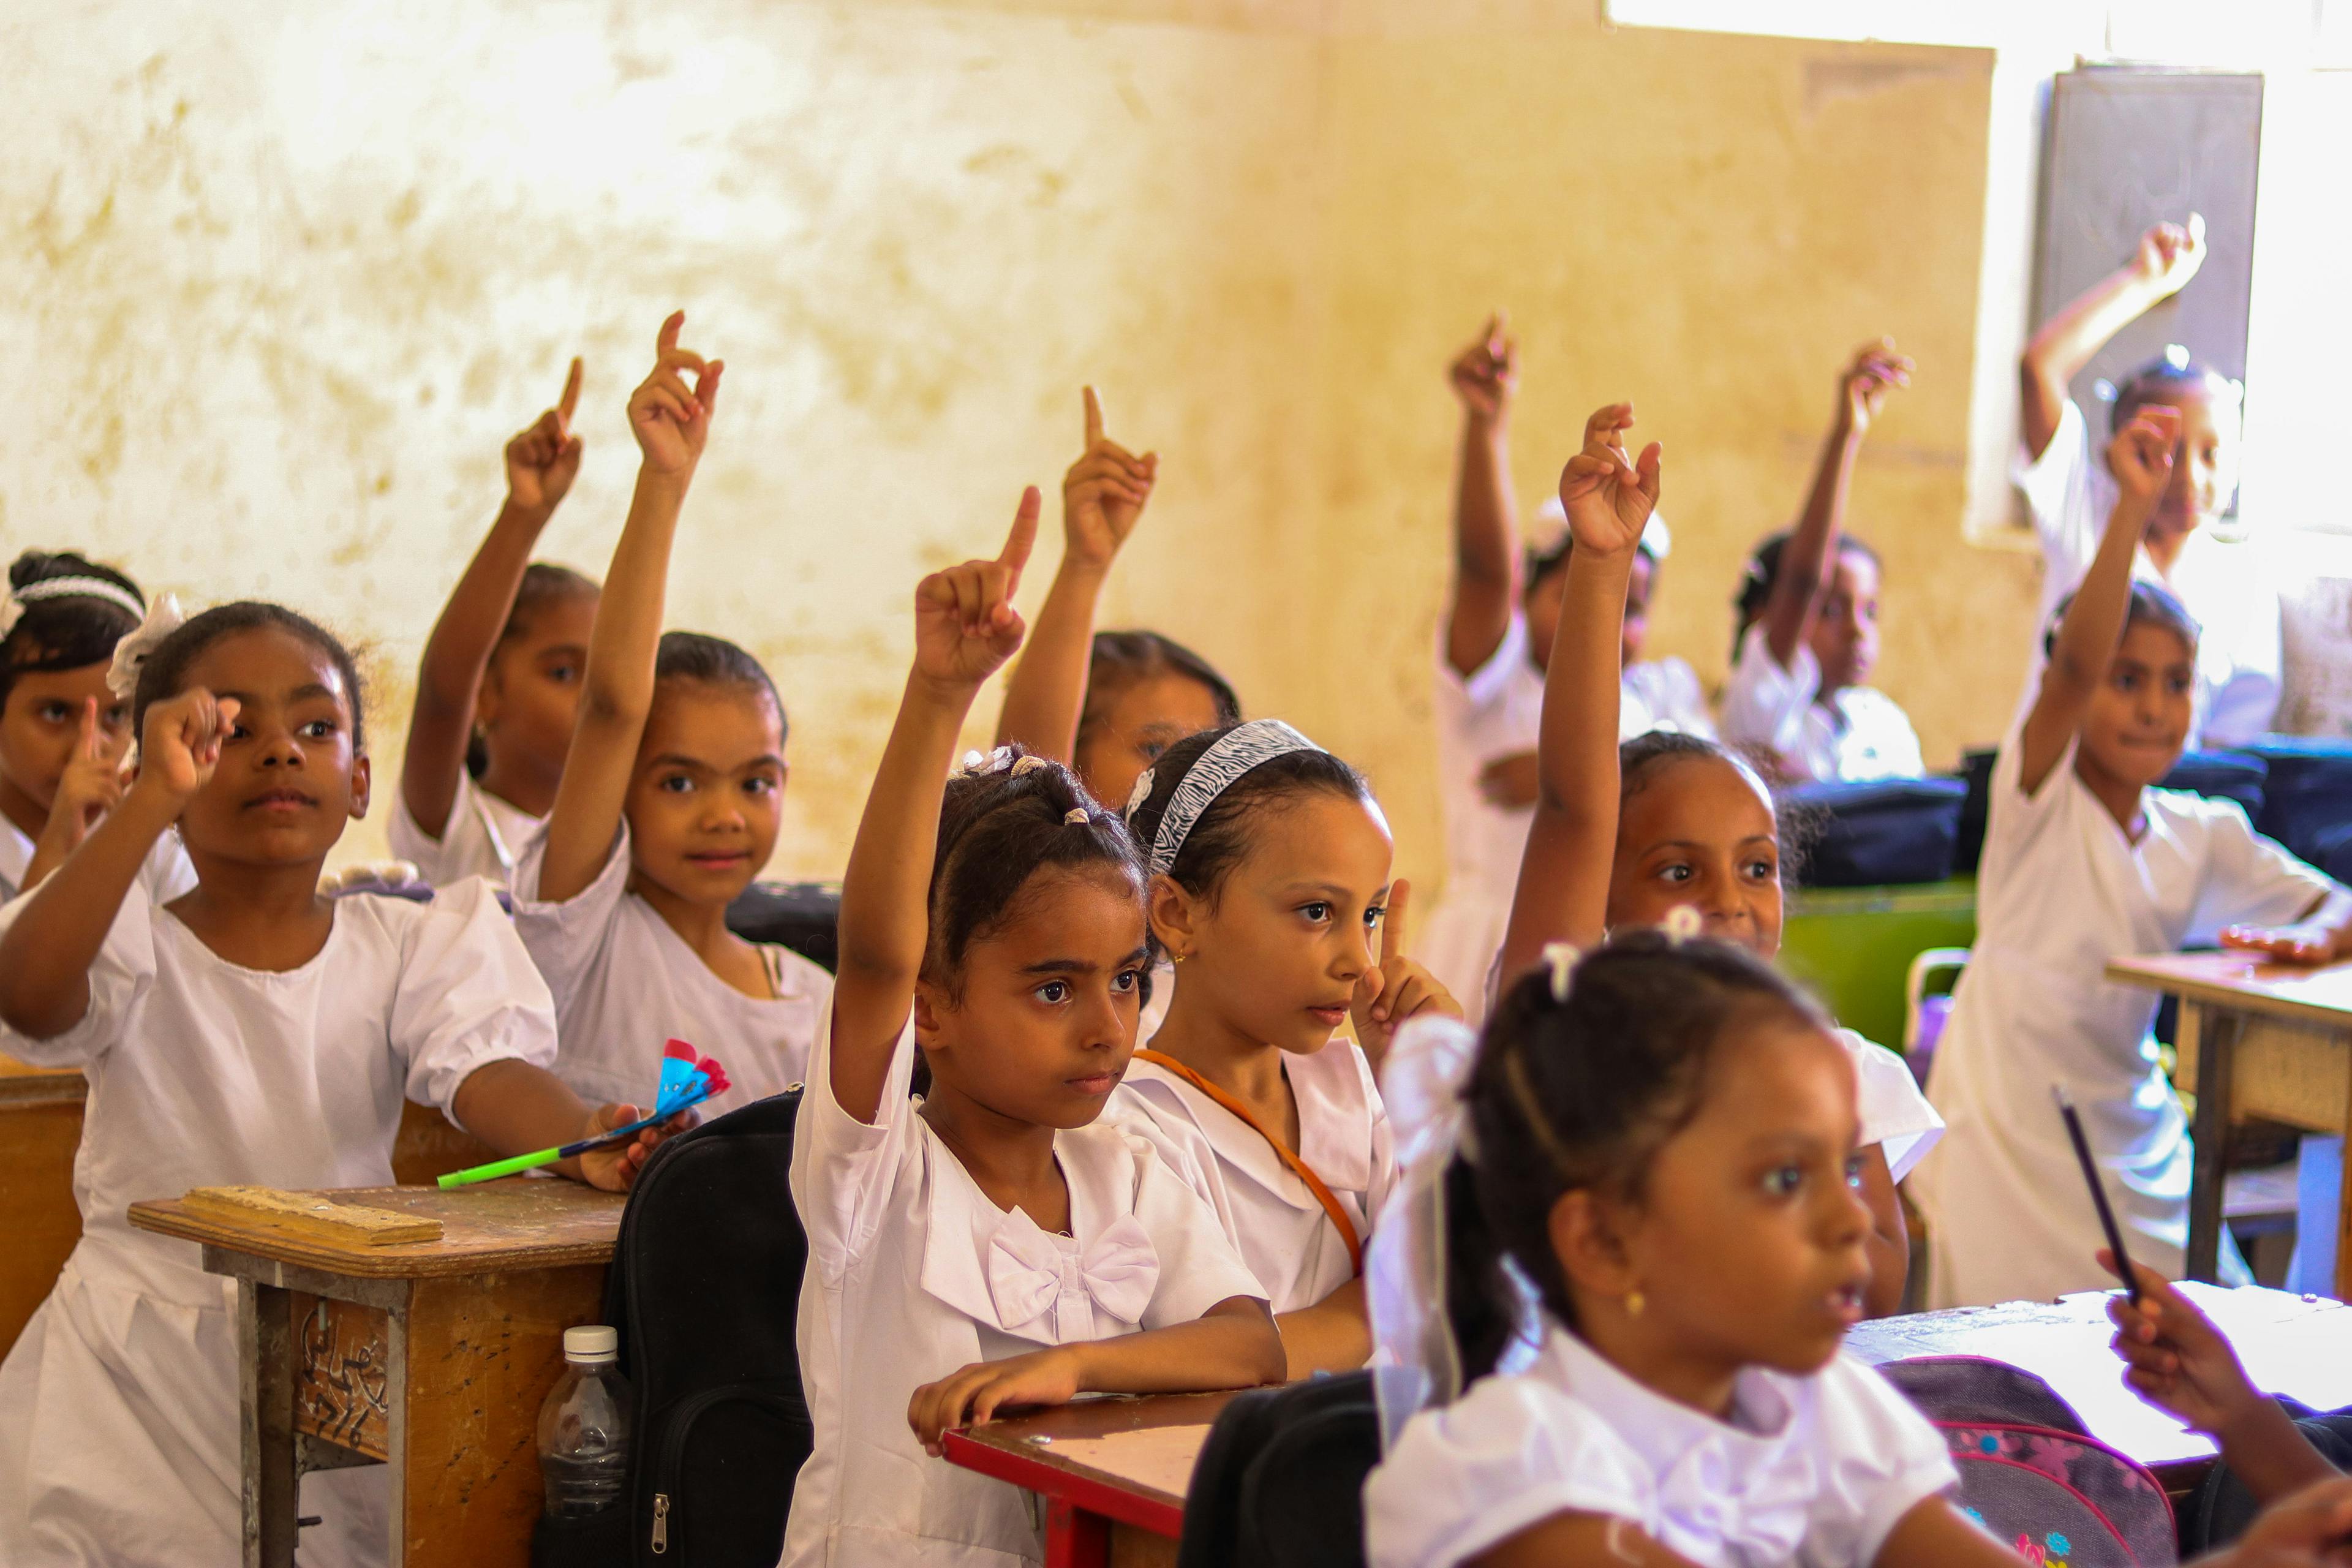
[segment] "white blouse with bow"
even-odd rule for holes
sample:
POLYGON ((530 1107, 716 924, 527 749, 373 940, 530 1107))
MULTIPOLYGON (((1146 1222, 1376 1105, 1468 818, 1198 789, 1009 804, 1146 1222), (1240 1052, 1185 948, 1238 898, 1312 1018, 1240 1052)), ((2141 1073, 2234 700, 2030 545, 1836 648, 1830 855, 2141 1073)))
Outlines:
POLYGON ((972 1363, 1196 1320, 1226 1299, 1265 1296, 1229 1243, 1214 1212, 1144 1141, 1105 1122, 1057 1133, 1054 1146, 1072 1202, 1070 1235, 1047 1234, 1024 1211, 998 1209, 919 1114, 909 1093, 914 1050, 911 1029, 899 1041, 874 1124, 857 1122, 830 1094, 828 1037, 814 1051, 796 1135, 791 1186, 810 1241, 797 1328, 803 1381, 815 1429, 815 1448, 797 1479, 782 1563, 788 1568, 827 1563, 934 1564, 996 1568, 1043 1561, 1042 1536, 1019 1489, 926 1456, 907 1422, 913 1391, 972 1363))

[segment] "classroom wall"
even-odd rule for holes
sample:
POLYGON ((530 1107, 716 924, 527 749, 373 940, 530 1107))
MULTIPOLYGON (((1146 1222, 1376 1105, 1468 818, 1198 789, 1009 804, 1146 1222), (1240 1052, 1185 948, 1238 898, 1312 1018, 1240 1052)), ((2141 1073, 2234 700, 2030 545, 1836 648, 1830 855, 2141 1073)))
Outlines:
MULTIPOLYGON (((1150 620, 1225 664, 1256 712, 1282 712, 1372 771, 1398 826, 1402 868, 1434 880, 1439 846, 1428 714, 1454 415, 1442 367, 1491 304, 1508 305, 1527 341, 1515 467, 1528 502, 1541 495, 1594 404, 1629 395, 1668 450, 1665 508, 1678 537, 1654 619, 1655 646, 1720 675, 1730 587, 1748 543, 1793 513, 1846 350, 1883 330, 1922 361, 1864 459, 1853 520, 1888 555, 1886 686, 1910 706, 1935 759, 1996 734, 2013 698, 2031 611, 2027 563, 1959 542, 1990 68, 1987 55, 1602 29, 1532 0, 973 0, 932 5, 721 0, 689 7, 445 0, 323 6, 142 2, 48 7, 0 17, 16 90, 1 102, 1 348, 20 375, 16 416, 0 422, 0 543, 86 546, 194 601, 266 594, 323 616, 374 656, 374 744, 387 800, 423 634, 500 495, 500 443, 553 396, 571 352, 587 355, 586 468, 542 552, 601 574, 635 466, 620 407, 667 308, 688 309, 689 344, 730 360, 725 402, 677 549, 671 621, 738 637, 768 661, 793 710, 793 782, 775 875, 836 875, 903 676, 910 587, 920 572, 995 546, 1024 481, 1053 488, 1078 442, 1077 384, 1103 385, 1117 435, 1165 453, 1161 490, 1106 605, 1109 624, 1150 620)), ((380 854, 382 807, 343 847, 380 854)))

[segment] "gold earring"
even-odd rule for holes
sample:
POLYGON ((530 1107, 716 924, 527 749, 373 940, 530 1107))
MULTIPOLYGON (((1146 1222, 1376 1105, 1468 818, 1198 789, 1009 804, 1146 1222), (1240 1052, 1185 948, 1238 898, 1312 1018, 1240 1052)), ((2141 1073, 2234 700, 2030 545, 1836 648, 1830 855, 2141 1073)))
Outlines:
POLYGON ((1623 1305, 1626 1314, 1632 1318, 1639 1318, 1644 1311, 1646 1305, 1646 1300, 1642 1290, 1637 1287, 1627 1292, 1623 1300, 1623 1305))
POLYGON ((1185 960, 1187 956, 1184 952, 1171 951, 1170 957, 1171 965, 1181 965, 1185 960))

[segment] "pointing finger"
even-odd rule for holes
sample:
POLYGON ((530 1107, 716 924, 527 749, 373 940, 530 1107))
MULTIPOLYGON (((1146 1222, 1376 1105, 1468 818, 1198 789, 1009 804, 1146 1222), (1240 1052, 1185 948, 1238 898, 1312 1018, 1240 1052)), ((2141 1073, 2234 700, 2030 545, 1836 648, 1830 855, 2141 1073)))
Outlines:
POLYGON ((1408 931, 1408 915, 1412 888, 1409 879, 1400 878, 1391 885, 1382 925, 1382 963, 1404 956, 1407 950, 1408 931))
POLYGON ((104 752, 99 719, 98 704, 95 698, 86 698, 79 723, 79 753, 84 759, 96 760, 103 758, 104 752))
POLYGON ((582 357, 574 356, 571 363, 564 388, 556 408, 557 416, 563 429, 567 430, 573 416, 582 385, 583 371, 582 357))
POLYGON ((1035 540, 1042 501, 1040 490, 1034 485, 1025 488, 1005 543, 997 559, 999 563, 1012 571, 1013 583, 1017 584, 1019 574, 1027 563, 1035 540))
POLYGON ((1086 446, 1090 449, 1103 438, 1105 421, 1100 397, 1095 386, 1087 385, 1082 389, 1084 405, 1086 446))
POLYGON ((657 357, 665 356, 676 347, 685 318, 685 312, 681 309, 672 313, 663 323, 657 335, 657 357))

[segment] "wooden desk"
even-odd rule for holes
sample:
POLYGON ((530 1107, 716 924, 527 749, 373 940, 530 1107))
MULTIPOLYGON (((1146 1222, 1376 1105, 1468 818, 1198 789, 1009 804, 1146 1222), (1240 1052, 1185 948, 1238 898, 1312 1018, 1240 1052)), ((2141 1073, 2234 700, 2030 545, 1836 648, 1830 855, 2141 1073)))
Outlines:
POLYGON ((0 1148, 7 1152, 0 1165, 0 1228, 9 1239, 0 1253, 0 1357, 4 1357, 50 1289, 80 1235, 79 1215, 72 1193, 72 1170, 80 1138, 87 1084, 79 1071, 38 1069, 0 1056, 0 1148))
POLYGON ((1184 1498, 1195 1459, 1214 1421, 1234 1394, 1220 1394, 1088 1399, 945 1435, 947 1459, 1037 1493, 1045 1507, 1045 1568, 1139 1568, 1173 1563, 1182 1523, 1184 1498))
MULTIPOLYGON (((2195 1155, 2186 1268, 2190 1279, 2211 1281, 2218 1276, 2227 1131, 2233 1121, 2258 1116, 2312 1132, 2340 1136, 2352 1130, 2352 963, 2316 969, 2264 963, 2249 954, 2221 952, 2115 959, 2105 969, 2110 981, 2176 995, 2180 999, 2177 1078, 2197 1094, 2191 1133, 2195 1155)), ((2352 1204, 2339 1203, 2336 1295, 2352 1297, 2352 1204)))
POLYGON ((249 1568, 289 1568, 295 1557, 298 1476, 307 1470, 382 1462, 392 1467, 390 1563, 415 1568, 524 1566, 543 1497, 534 1449, 537 1412, 562 1366, 562 1330, 600 1320, 604 1278, 625 1199, 565 1181, 513 1179, 445 1193, 432 1188, 358 1189, 331 1196, 439 1218, 446 1231, 438 1242, 357 1249, 188 1212, 178 1200, 134 1204, 129 1213, 137 1227, 202 1243, 205 1268, 238 1280, 246 1565, 249 1568))

